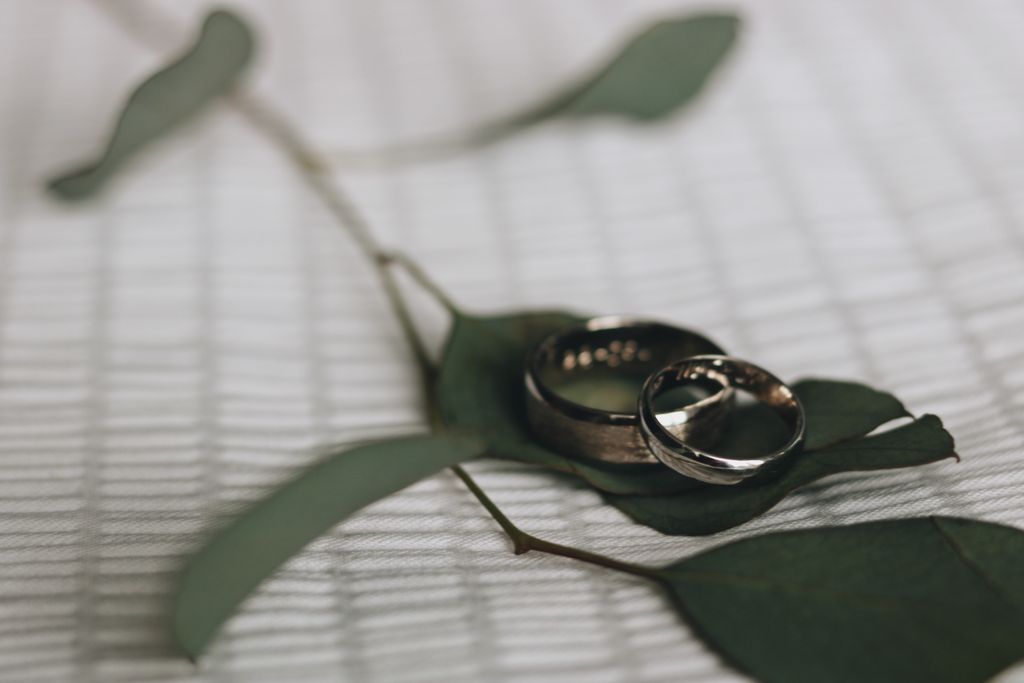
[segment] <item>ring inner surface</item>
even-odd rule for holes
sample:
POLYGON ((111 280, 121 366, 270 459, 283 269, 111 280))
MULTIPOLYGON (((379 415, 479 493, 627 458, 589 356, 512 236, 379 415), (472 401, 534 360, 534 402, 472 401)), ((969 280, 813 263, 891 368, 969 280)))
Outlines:
MULTIPOLYGON (((595 329, 575 329, 548 341, 539 351, 539 363, 535 370, 541 382, 562 399, 590 408, 614 413, 635 414, 637 401, 641 388, 648 376, 672 362, 688 356, 720 352, 717 346, 710 341, 665 325, 651 323, 595 329)), ((722 386, 706 379, 702 384, 692 383, 680 388, 675 408, 698 401, 720 391, 722 386)))
POLYGON ((726 364, 720 367, 704 361, 696 361, 682 365, 677 372, 664 372, 656 379, 652 400, 658 422, 664 428, 673 432, 673 423, 666 419, 666 414, 683 406, 672 398, 684 387, 726 384, 737 390, 737 405, 727 417, 725 425, 717 441, 710 445, 716 455, 738 459, 759 458, 784 447, 799 428, 799 411, 791 391, 776 379, 758 368, 726 364))

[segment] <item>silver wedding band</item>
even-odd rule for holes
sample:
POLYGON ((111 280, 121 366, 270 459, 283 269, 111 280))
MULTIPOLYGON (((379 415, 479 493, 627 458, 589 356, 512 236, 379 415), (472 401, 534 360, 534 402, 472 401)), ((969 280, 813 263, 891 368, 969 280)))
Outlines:
MULTIPOLYGON (((648 448, 640 429, 637 412, 615 412, 587 406, 569 399, 557 391, 557 384, 594 374, 633 372, 641 378, 647 377, 674 361, 693 356, 725 353, 717 344, 697 333, 657 322, 618 317, 600 317, 560 330, 541 341, 527 360, 525 377, 528 420, 535 434, 545 445, 565 455, 614 463, 658 463, 657 453, 648 448)), ((696 382, 707 390, 707 396, 664 416, 667 425, 659 428, 682 444, 711 444, 717 438, 734 401, 734 392, 727 383, 718 381, 720 374, 696 382)))
POLYGON ((723 355, 702 355, 675 362, 652 374, 645 383, 638 402, 640 429, 647 447, 659 461, 681 474, 711 484, 732 485, 773 472, 802 447, 805 435, 805 419, 803 407, 791 389, 771 373, 749 362, 723 355), (790 439, 780 448, 760 457, 739 459, 715 455, 669 427, 654 409, 657 397, 676 387, 708 380, 745 391, 775 411, 791 430, 790 439))

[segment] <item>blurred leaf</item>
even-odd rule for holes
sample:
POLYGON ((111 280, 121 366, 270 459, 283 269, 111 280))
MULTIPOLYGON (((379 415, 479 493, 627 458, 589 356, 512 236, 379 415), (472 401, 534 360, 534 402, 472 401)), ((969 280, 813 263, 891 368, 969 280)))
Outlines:
POLYGON ((741 22, 737 16, 730 14, 701 14, 657 22, 631 39, 618 53, 592 75, 514 120, 514 125, 528 125, 556 116, 578 118, 609 115, 642 121, 654 121, 679 110, 699 93, 734 45, 741 22))
POLYGON ((146 79, 128 98, 106 149, 99 160, 49 181, 49 189, 57 196, 66 200, 84 199, 98 192, 122 164, 150 143, 201 111, 214 99, 234 87, 250 60, 254 46, 253 36, 244 22, 234 14, 224 11, 213 11, 205 20, 200 35, 190 50, 176 61, 146 79))
POLYGON ((953 439, 936 416, 926 415, 911 423, 873 436, 838 443, 802 453, 777 477, 765 482, 753 482, 733 487, 705 486, 686 492, 669 496, 606 495, 606 500, 636 521, 669 535, 707 535, 737 526, 758 516, 773 507, 791 492, 823 477, 844 472, 891 469, 922 465, 955 456, 953 439))
POLYGON ((671 565, 660 571, 678 610, 711 647, 737 668, 764 683, 908 683, 982 683, 1024 656, 1024 533, 1010 527, 962 519, 937 517, 878 522, 764 535, 731 543, 671 565))
POLYGON ((174 603, 174 633, 184 651, 194 660, 246 596, 281 565, 311 541, 359 509, 443 469, 481 455, 486 447, 478 440, 460 435, 410 437, 372 443, 339 453, 310 468, 235 519, 211 538, 200 552, 193 556, 180 579, 174 603))
MULTIPOLYGON (((541 446, 532 433, 526 417, 523 375, 527 355, 536 343, 555 330, 587 318, 564 312, 525 312, 492 317, 456 316, 442 359, 436 392, 444 422, 487 439, 492 456, 540 465, 579 476, 600 490, 619 494, 658 495, 705 489, 705 485, 677 474, 660 465, 616 465, 565 456, 541 446)), ((822 380, 808 380, 794 384, 794 389, 804 402, 808 417, 808 441, 819 447, 858 437, 889 421, 907 415, 904 407, 892 396, 856 383, 822 380)), ((780 434, 788 436, 773 413, 757 406, 736 411, 717 450, 735 456, 767 451, 780 434)), ((849 460, 852 469, 864 469, 849 460)))
POLYGON ((595 117, 615 117, 646 123, 657 121, 678 111, 699 95, 733 47, 742 22, 736 15, 720 13, 694 15, 659 21, 634 36, 598 69, 538 104, 523 111, 477 127, 471 130, 368 150, 348 150, 335 155, 347 166, 366 164, 373 166, 423 160, 476 148, 508 138, 522 130, 553 118, 580 119, 595 117))

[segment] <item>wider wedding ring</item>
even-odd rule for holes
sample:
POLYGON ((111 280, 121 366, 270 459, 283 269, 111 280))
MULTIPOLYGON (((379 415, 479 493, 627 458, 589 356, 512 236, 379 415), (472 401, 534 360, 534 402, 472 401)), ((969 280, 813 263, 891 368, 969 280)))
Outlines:
MULTIPOLYGON (((559 331, 542 340, 528 359, 525 377, 528 419, 537 437, 552 449, 567 455, 616 463, 658 463, 655 454, 647 446, 640 432, 636 410, 621 412, 591 407, 570 399, 558 391, 559 385, 584 377, 633 375, 639 388, 643 379, 672 362, 695 355, 724 353, 717 344, 695 332, 655 322, 618 317, 600 317, 559 331)), ((692 383, 705 390, 706 396, 671 413, 666 419, 666 431, 682 443, 711 444, 718 436, 734 400, 734 391, 716 376, 692 383)))
POLYGON ((651 451, 661 462, 681 474, 712 484, 731 485, 770 473, 779 467, 783 461, 801 449, 805 434, 805 420, 803 407, 790 388, 769 372, 749 362, 722 355, 704 355, 681 360, 665 367, 649 377, 641 393, 638 405, 640 427, 644 440, 651 451), (658 396, 676 387, 709 379, 745 391, 774 410, 790 429, 791 437, 781 448, 755 458, 733 458, 717 455, 672 432, 653 408, 658 396))

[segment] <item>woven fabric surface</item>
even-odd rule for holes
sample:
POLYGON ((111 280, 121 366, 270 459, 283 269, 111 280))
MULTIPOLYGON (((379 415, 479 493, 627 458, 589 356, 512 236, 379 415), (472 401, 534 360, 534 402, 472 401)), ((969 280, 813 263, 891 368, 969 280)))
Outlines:
MULTIPOLYGON (((222 106, 153 147, 91 205, 60 206, 41 191, 46 177, 95 153, 130 86, 185 45, 203 3, 4 0, 0 7, 0 567, 0 681, 511 681, 740 682, 677 618, 657 589, 637 579, 547 555, 514 556, 500 530, 451 474, 441 474, 368 508, 304 550, 247 602, 197 668, 175 653, 166 626, 174 574, 214 528, 332 449, 374 437, 423 431, 415 367, 368 265, 282 156, 238 114, 222 106)), ((897 393, 915 413, 939 413, 957 440, 962 460, 901 472, 847 475, 813 485, 748 525, 707 539, 668 538, 633 524, 572 480, 507 463, 478 462, 468 468, 518 524, 537 535, 640 562, 671 561, 723 542, 768 531, 935 513, 954 514, 1024 526, 1024 40, 1024 9, 1012 2, 781 0, 737 5, 746 22, 742 45, 697 107, 653 127, 610 121, 547 124, 501 144, 436 162, 383 170, 335 171, 384 244, 405 249, 468 310, 557 307, 652 316, 692 326, 786 378, 820 376, 858 379, 897 393)), ((709 5, 647 1, 255 1, 230 3, 260 30, 261 52, 249 87, 271 100, 323 155, 459 130, 529 104, 590 69, 647 21, 709 5)), ((439 345, 445 322, 424 303, 421 324, 439 345)))

